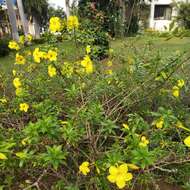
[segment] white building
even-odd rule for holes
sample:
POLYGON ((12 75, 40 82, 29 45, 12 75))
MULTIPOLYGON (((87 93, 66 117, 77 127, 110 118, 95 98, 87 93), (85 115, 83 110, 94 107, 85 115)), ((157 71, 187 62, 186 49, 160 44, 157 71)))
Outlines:
MULTIPOLYGON (((174 5, 174 0, 152 0, 150 4, 151 5, 151 9, 149 25, 150 28, 155 30, 162 31, 166 30, 168 29, 170 24, 177 14, 177 10, 175 6, 174 5)), ((175 2, 188 2, 188 0, 175 0, 175 2)))

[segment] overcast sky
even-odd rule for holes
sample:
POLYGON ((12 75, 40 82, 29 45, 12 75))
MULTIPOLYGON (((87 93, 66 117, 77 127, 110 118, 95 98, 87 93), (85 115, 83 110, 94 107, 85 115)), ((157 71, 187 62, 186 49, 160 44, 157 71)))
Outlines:
POLYGON ((59 7, 65 8, 65 0, 49 0, 49 3, 52 5, 57 6, 55 7, 61 6, 59 7))

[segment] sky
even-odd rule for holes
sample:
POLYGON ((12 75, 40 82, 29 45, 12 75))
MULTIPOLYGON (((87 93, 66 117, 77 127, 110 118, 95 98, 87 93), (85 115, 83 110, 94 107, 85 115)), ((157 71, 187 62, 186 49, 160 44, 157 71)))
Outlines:
POLYGON ((65 0, 49 0, 49 3, 54 6, 56 7, 61 6, 59 7, 65 8, 65 0))
MULTIPOLYGON (((49 4, 54 6, 55 7, 59 7, 57 6, 61 7, 65 9, 65 0, 48 0, 49 4)), ((70 4, 72 4, 74 1, 75 0, 70 0, 70 4)), ((76 2, 77 2, 77 1, 76 0, 76 2)))
MULTIPOLYGON (((0 4, 1 4, 6 1, 4 0, 0 0, 0 4)), ((16 0, 11 0, 14 2, 16 2, 16 0)), ((58 0, 58 1, 59 1, 60 0, 58 0)))
MULTIPOLYGON (((59 7, 65 8, 65 0, 49 0, 49 3, 54 6, 56 7, 61 6, 59 7)), ((6 0, 0 0, 0 4, 1 4, 6 0)), ((16 0, 11 0, 14 2, 16 2, 16 0)))
MULTIPOLYGON (((59 7, 57 6, 64 8, 65 10, 65 0, 48 0, 49 4, 55 7, 59 7)), ((5 1, 6 0, 0 0, 0 4, 5 1)), ((14 2, 16 2, 16 0, 11 0, 14 2)), ((72 0, 70 1, 73 2, 72 0)))

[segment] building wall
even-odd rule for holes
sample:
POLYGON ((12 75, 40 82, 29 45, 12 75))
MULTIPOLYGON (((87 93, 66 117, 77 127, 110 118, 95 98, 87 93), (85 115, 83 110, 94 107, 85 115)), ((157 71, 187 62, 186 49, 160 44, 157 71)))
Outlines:
MULTIPOLYGON (((5 18, 1 20, 0 18, 0 37, 5 36, 3 35, 7 35, 11 33, 10 24, 8 20, 8 18, 7 7, 5 6, 3 6, 2 13, 3 14, 5 15, 5 18)), ((16 19, 18 30, 22 30, 22 24, 19 13, 18 9, 15 7, 14 7, 16 15, 16 19)))
MULTIPOLYGON (((169 29, 169 25, 172 23, 173 17, 174 19, 176 15, 177 17, 177 11, 175 7, 172 7, 172 10, 171 20, 160 20, 156 19, 155 21, 154 17, 155 9, 155 5, 170 5, 172 6, 173 0, 152 0, 151 5, 151 11, 149 23, 149 27, 155 30, 160 31, 164 31, 168 29, 169 29)), ((187 0, 177 0, 174 2, 187 2, 187 0)))

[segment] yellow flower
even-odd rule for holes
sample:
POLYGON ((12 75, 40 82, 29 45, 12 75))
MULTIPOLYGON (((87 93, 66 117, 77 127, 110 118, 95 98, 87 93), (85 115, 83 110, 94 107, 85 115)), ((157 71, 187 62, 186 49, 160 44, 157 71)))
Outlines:
POLYGON ((34 53, 33 51, 33 56, 34 60, 36 63, 40 63, 42 55, 42 52, 38 49, 40 48, 35 48, 34 53))
POLYGON ((112 75, 113 73, 114 72, 110 69, 106 70, 106 72, 107 75, 112 75))
POLYGON ((86 48, 86 52, 87 54, 91 53, 91 48, 89 44, 86 48))
POLYGON ((11 49, 19 50, 20 48, 18 44, 16 44, 18 43, 14 41, 10 41, 8 47, 11 49))
POLYGON ((84 162, 79 166, 79 170, 82 174, 86 176, 90 171, 89 164, 90 166, 90 163, 86 161, 84 162))
POLYGON ((12 70, 13 77, 14 76, 16 75, 16 70, 12 70))
POLYGON ((87 54, 81 62, 81 64, 85 69, 86 73, 89 74, 93 73, 93 65, 92 61, 88 55, 87 54))
POLYGON ((21 96, 23 91, 22 88, 18 87, 20 88, 16 88, 15 92, 16 96, 21 96))
POLYGON ((13 83, 14 87, 17 88, 21 87, 21 83, 19 78, 14 78, 13 83))
POLYGON ((178 128, 182 128, 183 130, 184 126, 180 121, 177 121, 176 127, 178 128))
POLYGON ((28 42, 31 42, 33 38, 34 37, 30 34, 28 34, 27 37, 26 37, 28 42))
POLYGON ((125 129, 129 130, 129 128, 128 124, 122 124, 122 125, 125 129))
POLYGON ((16 55, 16 61, 15 59, 16 64, 20 64, 21 65, 25 64, 26 61, 24 57, 18 53, 16 55))
POLYGON ((164 122, 163 116, 162 118, 161 116, 158 120, 154 121, 153 121, 152 125, 154 125, 159 129, 163 128, 164 122))
POLYGON ((132 170, 139 170, 139 167, 137 165, 133 164, 127 163, 128 168, 132 170))
POLYGON ((19 43, 24 44, 25 42, 25 36, 23 35, 22 34, 19 38, 19 43))
POLYGON ((70 30, 74 29, 78 29, 79 25, 79 22, 77 16, 69 16, 68 20, 67 21, 67 28, 70 30))
POLYGON ((145 147, 149 144, 149 140, 144 136, 141 137, 141 143, 140 141, 139 146, 144 147, 145 147))
POLYGON ((180 90, 178 86, 174 86, 172 90, 172 93, 174 97, 178 98, 180 94, 180 90))
POLYGON ((188 136, 188 137, 184 139, 184 144, 188 147, 190 148, 190 136, 188 136))
POLYGON ((57 52, 52 50, 49 50, 47 56, 47 58, 51 61, 57 61, 57 52))
POLYGON ((179 121, 177 121, 176 127, 179 128, 183 129, 189 132, 190 132, 190 129, 186 127, 179 121))
POLYGON ((113 65, 112 61, 108 61, 107 64, 108 67, 111 67, 113 65))
POLYGON ((6 155, 0 152, 0 160, 7 160, 8 159, 6 155))
POLYGON ((109 176, 108 174, 107 179, 112 183, 116 183, 116 185, 117 185, 119 189, 123 189, 126 185, 127 182, 131 180, 132 180, 133 176, 131 172, 130 174, 128 171, 128 167, 126 163, 124 163, 117 167, 115 166, 111 166, 109 169, 109 176))
POLYGON ((52 77, 56 76, 56 68, 54 66, 50 65, 48 67, 48 74, 51 78, 52 77))
POLYGON ((62 31, 61 30, 61 21, 59 17, 51 17, 50 20, 49 29, 50 31, 55 33, 56 32, 62 31))
POLYGON ((26 103, 21 103, 20 106, 19 110, 22 111, 27 112, 29 108, 29 105, 26 103))
POLYGON ((21 143, 23 146, 27 146, 26 145, 28 142, 29 138, 28 137, 23 139, 22 139, 21 143))
POLYGON ((177 81, 177 86, 180 88, 182 88, 185 84, 184 80, 182 79, 181 79, 177 81))

